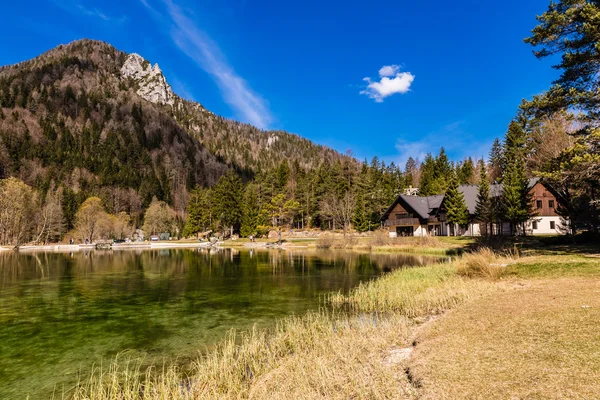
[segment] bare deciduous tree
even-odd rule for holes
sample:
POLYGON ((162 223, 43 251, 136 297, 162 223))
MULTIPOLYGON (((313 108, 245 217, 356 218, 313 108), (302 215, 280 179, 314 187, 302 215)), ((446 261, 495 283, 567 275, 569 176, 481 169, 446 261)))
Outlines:
POLYGON ((321 212, 323 215, 331 219, 335 225, 343 227, 344 235, 345 237, 348 230, 351 226, 352 221, 356 204, 356 200, 353 193, 348 191, 343 197, 339 198, 332 194, 326 197, 320 204, 321 212))

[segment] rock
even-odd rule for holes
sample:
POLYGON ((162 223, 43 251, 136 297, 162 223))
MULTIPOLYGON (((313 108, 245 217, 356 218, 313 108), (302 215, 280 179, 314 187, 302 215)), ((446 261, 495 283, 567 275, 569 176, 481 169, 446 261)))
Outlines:
POLYGON ((123 77, 134 79, 138 85, 137 93, 143 98, 148 101, 157 104, 167 104, 173 106, 175 101, 175 97, 170 86, 167 82, 157 63, 152 67, 149 62, 139 55, 135 53, 128 56, 121 69, 121 73, 123 77))
POLYGON ((409 359, 414 349, 412 346, 407 348, 393 349, 389 351, 387 356, 382 363, 387 366, 391 366, 399 364, 404 361, 409 359))

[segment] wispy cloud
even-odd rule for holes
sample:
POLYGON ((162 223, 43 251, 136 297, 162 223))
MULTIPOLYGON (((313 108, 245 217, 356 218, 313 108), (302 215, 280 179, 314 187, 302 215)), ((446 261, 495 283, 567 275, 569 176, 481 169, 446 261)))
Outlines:
POLYGON ((99 9, 96 7, 89 7, 82 4, 76 1, 68 0, 54 0, 54 4, 66 11, 73 14, 85 15, 86 16, 98 18, 104 21, 119 24, 125 22, 128 18, 125 16, 117 16, 119 17, 112 16, 99 9))
POLYGON ((373 81, 370 77, 362 78, 367 84, 365 89, 360 91, 360 94, 366 95, 377 102, 383 102, 384 99, 394 94, 404 94, 408 92, 415 78, 415 76, 409 72, 400 72, 400 66, 394 64, 381 67, 379 71, 379 80, 373 81))
POLYGON ((175 45, 201 68, 212 76, 219 88, 224 99, 239 115, 243 120, 263 129, 268 128, 273 119, 267 103, 263 98, 252 90, 247 82, 235 72, 234 68, 229 64, 219 47, 206 33, 201 30, 189 16, 189 13, 185 12, 171 0, 160 0, 167 13, 162 13, 150 4, 148 0, 139 0, 147 8, 156 20, 162 24, 166 22, 170 27, 170 36, 175 45))

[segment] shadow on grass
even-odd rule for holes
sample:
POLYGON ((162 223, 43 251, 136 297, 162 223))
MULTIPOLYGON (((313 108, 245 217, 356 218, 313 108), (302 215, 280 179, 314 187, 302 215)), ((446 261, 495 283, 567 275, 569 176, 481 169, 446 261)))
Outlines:
POLYGON ((579 234, 574 238, 570 236, 520 236, 515 238, 510 236, 478 237, 468 244, 462 249, 466 252, 473 252, 485 247, 491 248, 496 251, 505 251, 530 255, 542 254, 553 255, 584 254, 600 254, 600 237, 588 232, 579 234))

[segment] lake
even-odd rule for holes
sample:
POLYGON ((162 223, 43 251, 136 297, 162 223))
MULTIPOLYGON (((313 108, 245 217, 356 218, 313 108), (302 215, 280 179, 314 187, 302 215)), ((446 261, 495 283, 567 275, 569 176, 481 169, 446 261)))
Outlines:
POLYGON ((176 358, 183 364, 222 338, 231 328, 270 327, 279 318, 294 314, 299 315, 323 306, 323 294, 333 291, 347 291, 359 284, 394 269, 430 264, 444 260, 436 257, 390 254, 361 254, 352 252, 209 249, 189 250, 149 250, 95 251, 68 253, 0 253, 0 399, 47 398, 55 392, 58 397, 76 381, 79 372, 91 370, 92 365, 106 364, 119 354, 125 357, 144 357, 149 363, 176 358))

